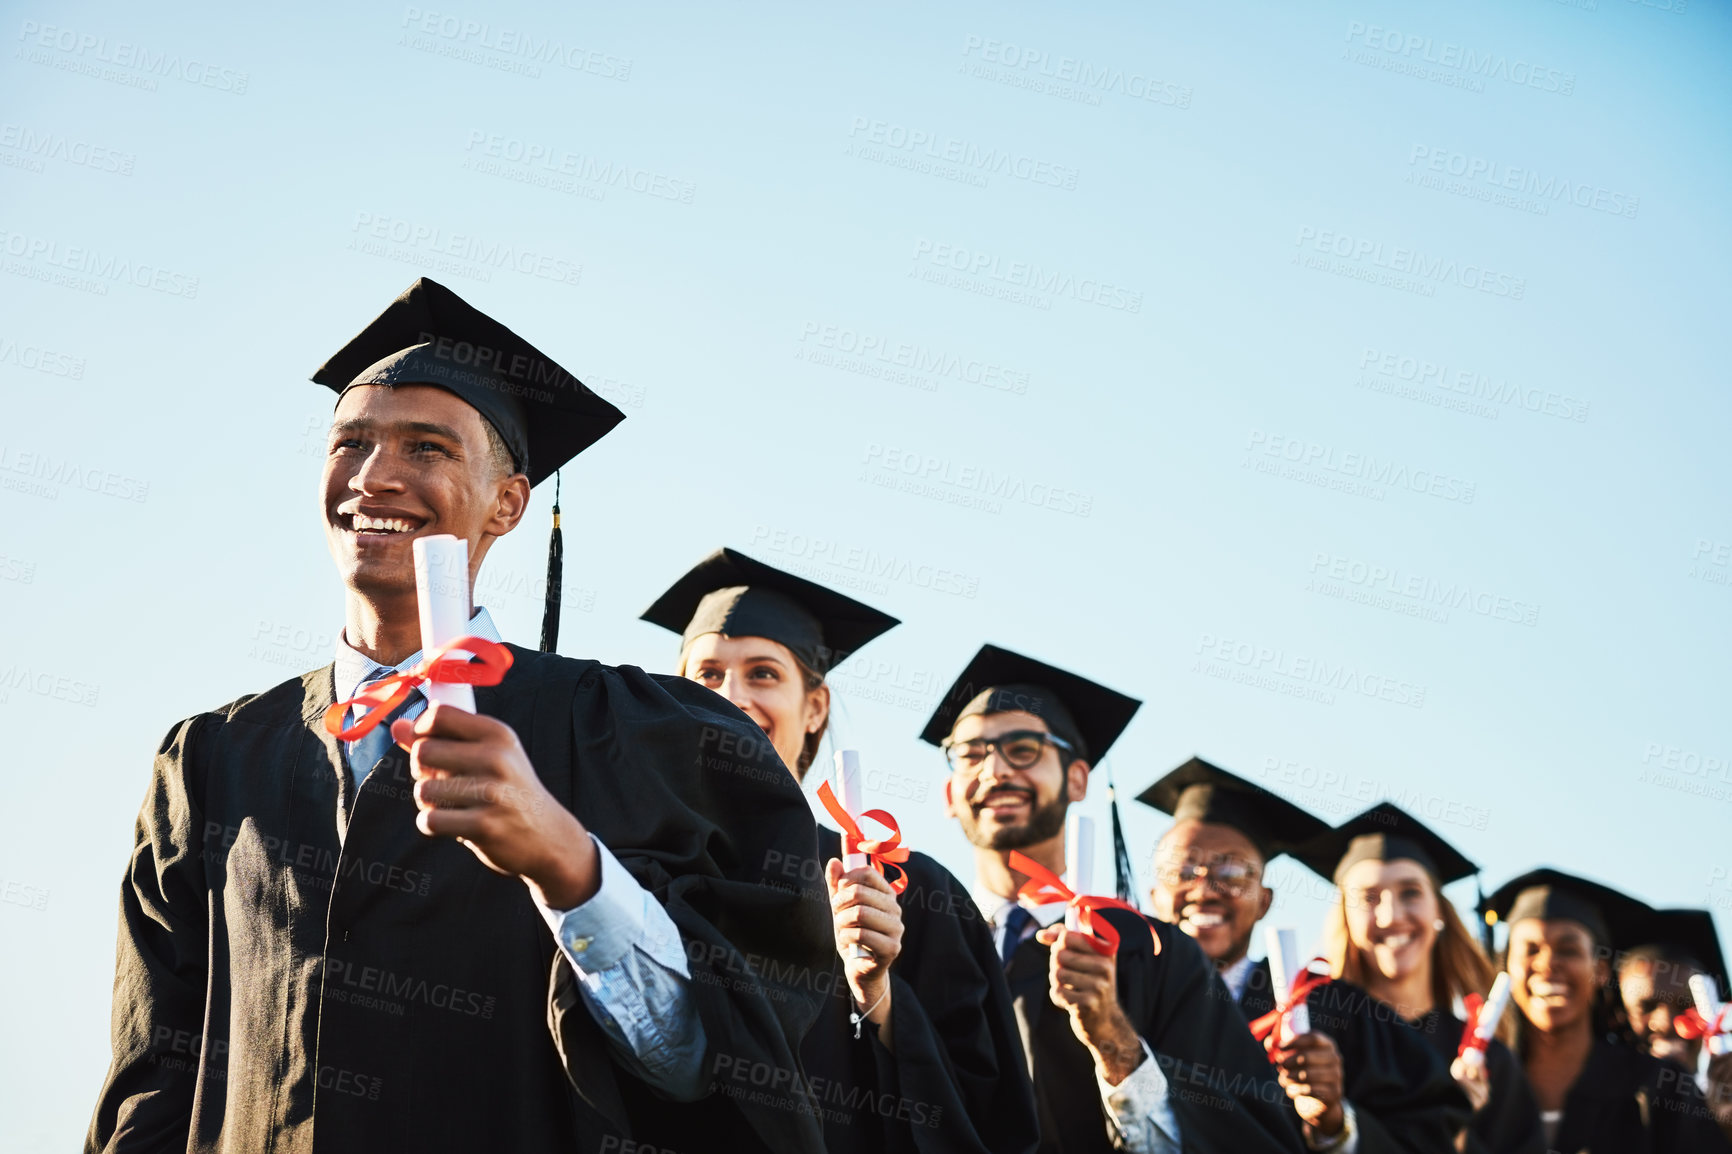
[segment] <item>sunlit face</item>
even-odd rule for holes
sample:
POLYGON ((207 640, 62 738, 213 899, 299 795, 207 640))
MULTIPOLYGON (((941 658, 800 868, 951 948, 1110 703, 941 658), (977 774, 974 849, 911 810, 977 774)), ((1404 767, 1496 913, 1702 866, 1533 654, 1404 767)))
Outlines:
POLYGON ((681 674, 720 693, 760 726, 790 771, 795 772, 808 734, 820 732, 828 715, 829 691, 826 685, 807 691, 799 666, 791 651, 781 643, 758 637, 733 637, 710 632, 693 639, 686 650, 681 674))
POLYGON ((1162 839, 1156 850, 1155 879, 1151 896, 1156 916, 1177 926, 1195 939, 1205 954, 1220 966, 1230 965, 1246 954, 1256 924, 1269 910, 1274 894, 1261 883, 1265 862, 1253 842, 1234 826, 1192 819, 1177 823, 1162 839))
POLYGON ((1420 972, 1429 973, 1430 958, 1438 936, 1436 925, 1440 915, 1440 898, 1424 868, 1412 860, 1400 859, 1389 861, 1362 860, 1350 867, 1340 881, 1349 941, 1371 971, 1390 981, 1399 981, 1420 972))
POLYGON ((327 544, 348 588, 375 596, 413 596, 415 588, 411 540, 423 536, 448 533, 467 541, 472 566, 478 565, 493 539, 515 527, 527 504, 530 486, 524 474, 501 474, 491 456, 484 419, 477 410, 447 390, 428 386, 353 386, 342 395, 335 410, 322 477, 322 500, 327 544))
POLYGON ((1678 1037, 1673 1024, 1693 1003, 1693 996, 1688 986, 1689 973, 1667 963, 1638 957, 1623 964, 1619 971, 1619 989, 1634 1033, 1654 1056, 1677 1061, 1694 1070, 1701 1042, 1678 1037))
POLYGON ((1594 994, 1610 977, 1609 965, 1597 955, 1593 934, 1585 926, 1572 920, 1527 918, 1514 923, 1509 934, 1507 968, 1510 975, 1512 1000, 1533 1027, 1549 1034, 1590 1023, 1594 994))
MULTIPOLYGON (((1012 767, 995 747, 976 764, 953 768, 946 792, 948 814, 958 820, 968 841, 980 848, 1003 850, 1026 848, 1062 834, 1068 805, 1086 795, 1088 763, 1077 758, 1066 763, 1066 753, 1048 742, 1033 763, 1024 768, 1012 767)), ((996 739, 1021 731, 1051 734, 1045 721, 1032 713, 1014 710, 997 713, 970 715, 959 720, 951 733, 952 744, 996 739)))

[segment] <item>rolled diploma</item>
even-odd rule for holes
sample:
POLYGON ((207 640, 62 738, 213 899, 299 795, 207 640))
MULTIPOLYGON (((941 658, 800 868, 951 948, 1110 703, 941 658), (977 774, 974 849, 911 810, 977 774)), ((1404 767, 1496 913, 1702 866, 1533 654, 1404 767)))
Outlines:
MULTIPOLYGON (((1693 995, 1698 1014, 1705 1020, 1712 1022, 1721 1011, 1721 1007, 1713 978, 1703 974, 1693 974, 1689 980, 1689 986, 1693 995)), ((1732 1052, 1732 1035, 1717 1033, 1704 1040, 1711 1056, 1718 1057, 1732 1052)))
POLYGON ((1482 1007, 1467 1048, 1461 1057, 1466 1060, 1483 1063, 1485 1049, 1495 1035, 1498 1024, 1506 1010, 1510 999, 1511 985, 1507 971, 1499 971, 1482 1007))
MULTIPOLYGON (((412 543, 417 588, 419 620, 423 653, 469 632, 470 612, 466 540, 443 534, 414 539, 412 543)), ((470 684, 426 682, 420 687, 429 702, 452 706, 471 713, 476 712, 473 688, 470 684)))
MULTIPOLYGON (((845 811, 858 823, 864 808, 859 755, 857 750, 843 749, 834 754, 835 790, 845 811)), ((867 867, 870 859, 864 852, 845 852, 843 858, 844 872, 867 867)), ((851 948, 851 957, 866 958, 872 956, 870 949, 861 943, 855 943, 851 948)), ((846 851, 846 837, 843 845, 846 851)))
MULTIPOLYGON (((1073 894, 1085 895, 1093 892, 1093 874, 1095 839, 1094 821, 1092 817, 1072 811, 1067 818, 1066 841, 1066 881, 1073 894)), ((1067 930, 1077 931, 1081 912, 1073 907, 1066 910, 1065 921, 1067 930)))
MULTIPOLYGON (((1270 965, 1274 997, 1277 1005, 1284 1003, 1299 975, 1298 951, 1295 929, 1265 927, 1265 947, 1270 965)), ((1279 1044, 1284 1047, 1296 1036, 1310 1032, 1308 1008, 1301 1003, 1284 1016, 1281 1022, 1279 1044)))

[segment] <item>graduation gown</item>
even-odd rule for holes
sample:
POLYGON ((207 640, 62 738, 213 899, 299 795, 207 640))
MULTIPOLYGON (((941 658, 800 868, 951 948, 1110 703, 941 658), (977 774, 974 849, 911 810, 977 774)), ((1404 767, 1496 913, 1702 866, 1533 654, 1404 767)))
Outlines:
MULTIPOLYGON (((1122 942, 1116 961, 1120 1005, 1161 1065, 1185 1150, 1245 1154, 1267 1151, 1301 1152, 1304 1148, 1289 1103, 1262 1051, 1208 959, 1190 937, 1169 924, 1110 909, 1103 914, 1119 930, 1122 942), (1148 927, 1158 933, 1162 952, 1155 956, 1148 927)), ((1049 993, 1050 950, 1032 937, 1024 940, 1012 956, 1007 976, 1031 1073, 1040 1122, 1042 1154, 1078 1154, 1112 1150, 1108 1121, 1090 1055, 1071 1028, 1068 1012, 1052 1003, 1049 993)))
POLYGON ((1653 1057, 1626 1044, 1600 1039, 1595 1044, 1582 1071, 1565 1097, 1564 1112, 1550 1148, 1560 1154, 1721 1154, 1732 1147, 1717 1125, 1691 1074, 1673 1062, 1653 1057))
MULTIPOLYGON (((1341 1054, 1345 1100, 1354 1106, 1360 1135, 1359 1154, 1450 1154, 1456 1150, 1454 1138, 1469 1121, 1469 1104, 1437 1054, 1386 1006, 1355 985, 1339 980, 1313 990, 1306 1001, 1312 1029, 1330 1035, 1341 1054)), ((1273 986, 1266 958, 1254 964, 1240 1004, 1248 1021, 1274 1010, 1273 986)))
MULTIPOLYGON (((1546 1147, 1537 1105, 1520 1064, 1510 1049, 1494 1037, 1486 1047, 1486 1069, 1490 1092, 1485 1105, 1473 1114, 1462 1149, 1469 1154, 1545 1154, 1546 1147)), ((1446 1064, 1455 1060, 1467 1022, 1437 1008, 1422 1017, 1408 1021, 1446 1064)))
MULTIPOLYGON (((801 1056, 823 1113, 825 1145, 829 1152, 919 1151, 923 1154, 1028 1154, 1039 1140, 1032 1095, 1008 990, 990 929, 965 888, 939 863, 916 851, 905 865, 910 883, 900 899, 904 925, 903 947, 890 972, 892 1052, 878 1041, 876 1027, 864 1023, 858 1040, 849 1019, 854 1004, 840 958, 832 946, 834 992, 802 1045, 801 1056)), ((817 872, 842 853, 841 834, 819 826, 817 872)))
POLYGON ((697 1104, 670 1105, 616 1061, 525 883, 490 872, 463 844, 418 833, 406 754, 393 746, 356 788, 339 746, 321 724, 334 692, 330 666, 174 726, 159 748, 122 891, 111 1033, 114 1056, 87 1136, 87 1149, 298 1152, 406 1150, 593 1151, 614 1133, 666 1147, 813 1150, 819 1128, 793 1084, 799 1041, 820 1007, 811 975, 828 972, 832 949, 825 897, 769 869, 783 855, 812 855, 816 828, 804 798, 756 726, 723 699, 693 682, 511 647, 515 662, 501 686, 476 689, 477 710, 512 725, 543 782, 665 907, 682 934, 714 1089, 697 1104))

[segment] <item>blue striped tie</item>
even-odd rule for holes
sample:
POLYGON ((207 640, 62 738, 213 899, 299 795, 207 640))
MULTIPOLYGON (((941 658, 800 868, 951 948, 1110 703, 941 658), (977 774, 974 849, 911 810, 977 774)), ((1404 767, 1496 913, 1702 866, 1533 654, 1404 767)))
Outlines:
POLYGON ((1015 953, 1035 919, 1033 914, 1019 904, 1011 906, 1004 919, 1004 936, 1001 948, 1001 955, 1004 966, 1008 968, 1015 953))

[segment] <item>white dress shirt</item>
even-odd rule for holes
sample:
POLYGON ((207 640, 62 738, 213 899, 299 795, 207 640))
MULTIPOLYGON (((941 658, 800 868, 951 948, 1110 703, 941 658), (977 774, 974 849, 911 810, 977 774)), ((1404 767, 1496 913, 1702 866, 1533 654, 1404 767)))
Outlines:
MULTIPOLYGON (((1115 1146, 1133 1154, 1179 1154, 1181 1145, 1178 1122, 1170 1100, 1168 1083, 1146 1040, 1139 1039, 1145 1058, 1117 1087, 1108 1083, 1096 1068, 1097 1084, 1109 1122, 1115 1146)), ((1024 939, 1063 918, 1067 905, 1062 902, 1034 904, 995 894, 978 880, 970 890, 978 907, 986 914, 993 929, 995 946, 1003 956, 1005 931, 1002 918, 1012 905, 1020 904, 1035 917, 1025 932, 1024 939)))
MULTIPOLYGON (((678 930, 664 908, 592 833, 599 857, 600 887, 590 900, 570 911, 539 907, 562 951, 578 977, 581 997, 609 1040, 614 1056, 636 1076, 675 1100, 696 1100, 708 1089, 702 1066, 707 1040, 690 991, 690 971, 678 930)), ((363 684, 420 663, 419 651, 389 670, 352 648, 339 631, 334 672, 336 700, 350 699, 363 684)), ((387 743, 376 739, 382 725, 359 742, 341 742, 358 789, 387 743), (356 746, 365 746, 358 764, 356 746)), ((486 608, 477 608, 470 622, 470 633, 496 642, 502 640, 486 608)), ((417 689, 401 716, 413 719, 426 709, 426 698, 417 689)))

